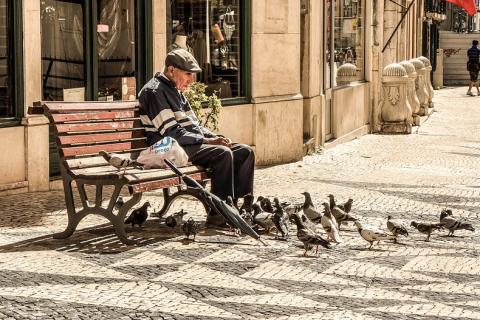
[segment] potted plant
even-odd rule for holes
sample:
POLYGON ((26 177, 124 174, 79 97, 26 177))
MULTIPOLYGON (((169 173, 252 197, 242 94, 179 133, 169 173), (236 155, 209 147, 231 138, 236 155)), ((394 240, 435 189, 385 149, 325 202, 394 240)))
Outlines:
POLYGON ((189 87, 184 93, 190 104, 192 109, 197 116, 200 122, 200 125, 212 130, 218 130, 218 123, 221 106, 221 100, 215 93, 208 97, 205 93, 206 85, 202 83, 198 82, 193 82, 189 87))

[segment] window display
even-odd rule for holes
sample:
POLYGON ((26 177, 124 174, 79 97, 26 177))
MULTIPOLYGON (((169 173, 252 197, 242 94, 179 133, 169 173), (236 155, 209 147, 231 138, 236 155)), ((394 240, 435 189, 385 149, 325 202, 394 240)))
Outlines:
POLYGON ((365 0, 334 0, 334 7, 334 70, 346 63, 350 63, 356 65, 357 69, 357 80, 364 80, 364 42, 365 4, 365 0))
POLYGON ((0 3, 0 116, 1 118, 14 116, 14 111, 11 96, 11 76, 9 63, 10 55, 10 42, 8 19, 9 4, 7 0, 2 0, 0 3))
POLYGON ((206 94, 215 93, 222 98, 229 98, 242 96, 240 63, 241 55, 241 0, 171 0, 166 3, 170 5, 166 12, 171 14, 167 19, 167 34, 168 52, 177 48, 184 48, 194 55, 202 69, 201 73, 197 74, 197 81, 207 84, 206 94))

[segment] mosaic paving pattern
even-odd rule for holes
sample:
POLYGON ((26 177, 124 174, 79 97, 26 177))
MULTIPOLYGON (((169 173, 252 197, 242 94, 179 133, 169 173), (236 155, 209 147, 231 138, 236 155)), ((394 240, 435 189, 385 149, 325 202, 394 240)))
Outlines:
MULTIPOLYGON (((321 249, 318 254, 304 257, 301 243, 296 238, 293 226, 289 241, 276 241, 273 234, 263 236, 268 247, 246 237, 238 237, 226 231, 202 230, 194 242, 184 241, 180 229, 170 229, 152 217, 142 228, 128 228, 129 234, 139 240, 142 245, 129 247, 119 243, 106 221, 96 217, 88 217, 69 240, 53 240, 51 234, 62 230, 67 223, 62 191, 7 196, 0 199, 0 319, 193 319, 204 320, 237 319, 283 320, 378 319, 480 319, 480 265, 478 232, 458 231, 453 238, 445 237, 446 231, 436 232, 427 244, 424 236, 411 229, 409 238, 400 238, 399 245, 386 241, 370 250, 351 223, 341 232, 344 242, 330 250, 321 249)), ((385 230, 387 214, 409 226, 412 220, 437 222, 441 208, 450 207, 456 216, 468 219, 478 228, 480 197, 480 133, 478 105, 471 105, 474 98, 464 97, 464 88, 436 91, 436 111, 414 134, 406 136, 371 135, 305 158, 300 162, 260 169, 256 172, 256 195, 279 196, 282 201, 302 201, 301 191, 309 190, 317 207, 333 192, 341 202, 350 197, 354 198, 353 214, 363 222, 385 230)), ((184 199, 175 203, 173 210, 182 207, 195 219, 204 221, 204 213, 200 204, 184 199)), ((157 210, 162 205, 158 194, 151 193, 145 196, 157 210)))

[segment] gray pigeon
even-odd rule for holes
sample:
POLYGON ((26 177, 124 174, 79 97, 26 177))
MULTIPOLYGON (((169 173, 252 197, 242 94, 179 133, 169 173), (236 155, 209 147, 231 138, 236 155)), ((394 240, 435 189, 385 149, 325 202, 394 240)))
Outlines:
POLYGON ((311 221, 316 222, 320 222, 322 215, 321 213, 316 210, 312 201, 311 196, 309 192, 303 192, 302 194, 304 195, 305 199, 303 206, 303 211, 304 213, 311 221))
POLYGON ((274 198, 274 205, 275 211, 272 217, 272 220, 277 230, 277 234, 276 238, 280 240, 287 240, 289 232, 288 225, 288 216, 284 211, 278 199, 279 198, 274 198), (282 236, 278 237, 278 233, 282 234, 280 235, 282 236))
POLYGON ((326 248, 331 248, 330 242, 321 237, 322 236, 309 229, 304 226, 300 218, 297 214, 293 214, 292 218, 297 227, 297 238, 303 243, 305 251, 303 255, 306 256, 308 251, 312 246, 316 246, 316 254, 318 254, 318 246, 320 245, 326 248))
POLYGON ((342 242, 339 233, 335 219, 332 215, 328 203, 324 202, 323 205, 325 209, 324 214, 321 219, 321 222, 322 226, 327 234, 328 235, 327 240, 332 241, 336 243, 338 243, 342 242))
POLYGON ((390 235, 380 230, 375 229, 370 227, 363 227, 363 226, 359 221, 355 221, 355 224, 359 233, 362 237, 365 240, 370 243, 370 247, 367 249, 371 249, 373 245, 374 241, 377 241, 377 245, 381 240, 394 240, 396 236, 390 235))
POLYGON ((391 218, 390 214, 387 218, 387 227, 390 232, 395 236, 395 238, 394 242, 396 243, 397 241, 397 237, 398 235, 402 235, 406 237, 408 237, 408 232, 405 226, 398 221, 391 218))
POLYGON ((140 227, 144 224, 148 217, 148 207, 150 207, 150 205, 149 201, 146 201, 141 207, 134 210, 132 212, 129 216, 124 222, 126 224, 131 224, 132 226, 137 225, 140 227))
POLYGON ((248 194, 244 196, 242 205, 239 210, 241 212, 245 211, 248 213, 252 213, 252 207, 254 198, 253 195, 249 194, 248 194))
POLYGON ((462 219, 458 220, 454 218, 451 210, 449 209, 445 209, 441 211, 440 220, 440 222, 443 226, 449 230, 449 232, 447 236, 454 236, 454 232, 457 230, 466 230, 474 232, 475 230, 471 223, 470 223, 464 219, 462 219))
POLYGON ((412 220, 411 225, 411 226, 415 228, 420 232, 424 234, 427 234, 427 237, 425 241, 428 242, 430 238, 431 234, 434 230, 439 230, 443 229, 443 225, 440 223, 424 223, 413 221, 412 220))
POLYGON ((273 213, 271 213, 263 211, 258 203, 256 203, 252 205, 252 207, 254 212, 253 217, 253 222, 264 229, 268 233, 270 230, 274 225, 274 223, 272 219, 273 215, 273 213))
POLYGON ((119 197, 114 206, 114 207, 118 212, 124 204, 124 200, 122 196, 119 196, 119 197))
POLYGON ((348 202, 346 202, 342 205, 343 204, 339 205, 337 206, 346 213, 349 213, 351 210, 353 202, 353 198, 352 200, 351 198, 346 201, 348 202))
POLYGON ((183 224, 183 218, 187 213, 182 208, 181 210, 170 215, 165 219, 165 224, 169 227, 174 228, 183 224))
POLYGON ((274 211, 273 204, 272 206, 271 200, 265 197, 261 197, 261 196, 257 198, 257 202, 258 202, 260 198, 260 206, 262 210, 268 213, 273 213, 274 211))
POLYGON ((130 166, 131 167, 143 168, 141 164, 136 161, 131 159, 124 155, 112 153, 109 153, 103 150, 98 153, 111 165, 119 170, 123 169, 123 174, 125 174, 125 172, 126 168, 130 166))
POLYGON ((334 197, 331 193, 328 197, 330 198, 330 209, 332 214, 335 218, 337 222, 338 226, 338 230, 340 231, 341 225, 342 222, 346 222, 351 221, 355 222, 357 219, 339 208, 335 203, 334 197), (333 209, 332 207, 333 204, 333 209))
POLYGON ((293 214, 299 213, 299 212, 303 210, 303 203, 291 204, 290 203, 288 204, 282 205, 283 209, 287 214, 289 217, 293 214))
POLYGON ((189 235, 193 235, 193 241, 195 241, 195 238, 199 228, 200 224, 197 222, 191 217, 183 224, 182 229, 187 239, 189 239, 189 235))

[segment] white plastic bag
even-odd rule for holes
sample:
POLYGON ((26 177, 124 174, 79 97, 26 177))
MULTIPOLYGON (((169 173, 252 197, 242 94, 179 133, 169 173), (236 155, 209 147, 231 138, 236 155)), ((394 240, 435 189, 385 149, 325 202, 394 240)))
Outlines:
POLYGON ((166 159, 170 160, 174 164, 179 167, 184 166, 188 163, 188 156, 182 147, 178 143, 175 139, 167 136, 145 150, 142 151, 136 161, 143 164, 145 169, 160 168, 168 168, 164 161, 166 159))

